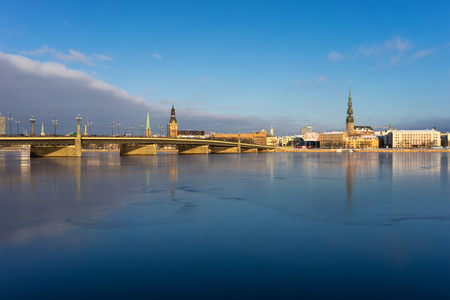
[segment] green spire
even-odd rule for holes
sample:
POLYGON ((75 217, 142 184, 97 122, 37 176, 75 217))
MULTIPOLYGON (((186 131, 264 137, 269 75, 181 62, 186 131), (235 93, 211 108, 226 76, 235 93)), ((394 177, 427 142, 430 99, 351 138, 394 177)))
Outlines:
POLYGON ((353 112, 352 106, 351 87, 351 83, 350 81, 349 87, 349 91, 348 106, 347 113, 348 115, 346 119, 346 123, 354 123, 354 117, 352 116, 353 112))
POLYGON ((147 111, 147 118, 146 127, 146 131, 150 131, 151 130, 150 125, 149 114, 147 111))
POLYGON ((41 135, 45 135, 44 128, 44 124, 42 121, 41 135))

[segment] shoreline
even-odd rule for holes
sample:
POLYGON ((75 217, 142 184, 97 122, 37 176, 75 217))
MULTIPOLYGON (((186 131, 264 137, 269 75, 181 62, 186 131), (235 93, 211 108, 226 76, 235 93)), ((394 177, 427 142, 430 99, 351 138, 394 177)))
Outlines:
POLYGON ((405 152, 414 153, 429 152, 450 153, 450 149, 381 149, 383 148, 375 149, 303 149, 289 148, 277 147, 275 152, 279 152, 302 153, 321 153, 334 152, 339 153, 339 152, 343 153, 347 152, 372 153, 381 153, 379 152, 388 153, 400 153, 405 152))
MULTIPOLYGON (((283 153, 450 153, 450 149, 303 149, 283 147, 276 147, 274 152, 283 153)), ((118 153, 121 151, 118 149, 82 149, 82 152, 105 152, 118 153)), ((170 150, 167 149, 163 150, 156 150, 157 153, 178 154, 178 150, 170 150)), ((12 151, 29 152, 29 149, 0 149, 0 151, 12 151)))

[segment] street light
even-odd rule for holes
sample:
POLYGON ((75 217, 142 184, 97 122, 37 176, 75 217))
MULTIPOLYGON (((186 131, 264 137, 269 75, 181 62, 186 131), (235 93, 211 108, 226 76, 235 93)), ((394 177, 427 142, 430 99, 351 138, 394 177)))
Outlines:
POLYGON ((160 122, 159 126, 160 130, 160 137, 164 136, 163 135, 163 130, 164 132, 163 127, 160 122))
POLYGON ((54 114, 52 114, 53 118, 52 123, 53 121, 54 127, 54 134, 56 137, 56 125, 58 124, 54 114))
POLYGON ((120 128, 121 122, 120 124, 119 119, 117 119, 117 123, 118 133, 118 137, 120 134, 120 128))
POLYGON ((12 115, 8 112, 9 116, 8 121, 9 119, 9 127, 10 131, 9 129, 9 135, 11 136, 12 135, 11 132, 11 121, 14 119, 10 116, 12 115))
POLYGON ((112 136, 114 136, 113 131, 114 127, 114 123, 113 121, 111 126, 112 132, 112 136))
POLYGON ((90 125, 93 123, 90 121, 90 117, 88 117, 88 123, 87 121, 88 129, 88 135, 90 136, 91 135, 90 130, 90 125))
POLYGON ((142 135, 141 135, 143 138, 144 134, 144 126, 143 121, 141 121, 141 125, 140 125, 142 129, 142 135))
POLYGON ((19 117, 20 117, 18 114, 17 119, 16 121, 15 121, 17 125, 17 135, 19 135, 19 124, 20 122, 19 117))
POLYGON ((35 134, 34 126, 35 120, 33 116, 32 116, 30 120, 31 126, 31 136, 34 136, 35 134))

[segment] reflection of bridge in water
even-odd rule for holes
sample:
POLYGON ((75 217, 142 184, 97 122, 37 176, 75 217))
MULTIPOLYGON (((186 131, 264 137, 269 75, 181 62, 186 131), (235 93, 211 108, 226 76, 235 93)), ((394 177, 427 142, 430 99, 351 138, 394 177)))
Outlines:
POLYGON ((233 142, 213 140, 199 139, 161 138, 133 137, 116 137, 112 136, 100 137, 82 137, 78 135, 77 137, 43 137, 39 136, 35 137, 0 137, 0 145, 30 145, 30 156, 45 157, 55 156, 58 157, 77 157, 81 156, 83 146, 95 144, 101 146, 113 144, 119 145, 121 155, 156 155, 156 145, 171 145, 176 146, 178 150, 178 154, 195 154, 222 153, 226 154, 231 153, 250 153, 271 152, 275 151, 275 147, 253 144, 248 144, 239 142, 233 142))

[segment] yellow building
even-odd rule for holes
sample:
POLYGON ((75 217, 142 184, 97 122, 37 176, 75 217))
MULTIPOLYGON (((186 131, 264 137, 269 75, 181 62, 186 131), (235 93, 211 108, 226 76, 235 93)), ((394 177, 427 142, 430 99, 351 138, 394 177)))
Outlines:
POLYGON ((266 144, 267 146, 271 146, 275 147, 277 144, 277 137, 274 136, 273 127, 273 125, 271 125, 270 133, 267 135, 266 140, 266 144))
POLYGON ((377 137, 373 135, 364 135, 360 136, 352 136, 344 139, 343 144, 343 148, 349 149, 360 148, 378 148, 379 146, 379 141, 377 137))
POLYGON ((344 141, 347 137, 347 132, 345 131, 332 131, 330 132, 325 132, 320 135, 320 148, 326 148, 324 149, 331 148, 342 148, 344 145, 344 141))
POLYGON ((232 141, 236 141, 241 140, 241 142, 245 143, 249 143, 261 145, 267 145, 267 133, 264 129, 260 132, 245 133, 235 134, 230 133, 228 134, 213 134, 213 139, 215 140, 232 141))

